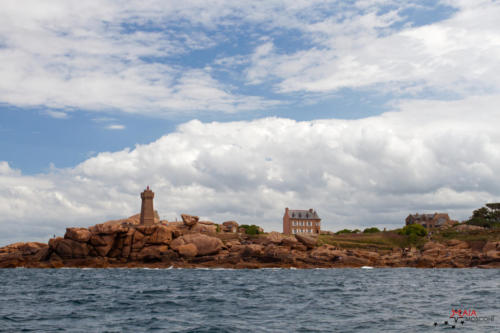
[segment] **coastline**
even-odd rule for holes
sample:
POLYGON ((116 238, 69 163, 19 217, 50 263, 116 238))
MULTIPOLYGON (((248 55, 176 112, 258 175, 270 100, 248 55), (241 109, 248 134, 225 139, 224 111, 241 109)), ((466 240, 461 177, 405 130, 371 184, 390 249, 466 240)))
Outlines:
POLYGON ((325 234, 316 236, 306 235, 286 235, 276 232, 250 235, 240 231, 222 233, 214 222, 198 221, 196 217, 184 215, 185 221, 172 223, 156 220, 150 225, 139 225, 139 216, 135 215, 126 219, 110 221, 87 228, 67 228, 64 237, 51 238, 47 244, 34 242, 13 244, 0 248, 0 268, 155 268, 224 268, 228 269, 293 268, 301 269, 324 268, 359 268, 366 266, 377 268, 500 268, 500 230, 464 230, 460 228, 451 228, 430 237, 415 240, 393 231, 385 231, 372 234, 353 234, 345 235, 325 234))
POLYGON ((365 266, 301 266, 285 265, 281 266, 253 265, 250 263, 243 263, 240 265, 234 265, 210 266, 186 264, 187 265, 171 265, 139 263, 115 264, 110 263, 102 266, 96 265, 80 265, 77 263, 65 262, 63 266, 52 266, 33 264, 27 266, 5 267, 0 267, 0 269, 76 269, 140 269, 163 270, 174 270, 178 269, 197 270, 313 270, 317 269, 330 270, 355 269, 365 270, 376 269, 405 269, 409 268, 418 269, 433 269, 471 269, 475 270, 490 269, 500 269, 500 265, 482 265, 467 267, 461 267, 441 266, 437 267, 423 266, 368 266, 369 269, 364 269, 365 266))

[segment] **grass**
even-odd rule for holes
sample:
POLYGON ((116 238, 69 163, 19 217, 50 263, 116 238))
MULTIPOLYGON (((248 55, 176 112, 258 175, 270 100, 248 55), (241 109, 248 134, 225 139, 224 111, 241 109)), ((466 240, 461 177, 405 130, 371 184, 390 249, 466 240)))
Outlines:
POLYGON ((439 242, 444 242, 450 240, 455 239, 463 241, 470 243, 475 242, 500 241, 500 228, 481 230, 475 230, 464 232, 459 232, 451 228, 450 228, 439 231, 432 235, 432 239, 439 242))
MULTIPOLYGON (((329 244, 339 248, 350 249, 362 249, 383 252, 401 248, 416 247, 421 249, 428 240, 428 237, 421 237, 402 235, 398 233, 401 229, 371 233, 347 233, 327 235, 323 234, 318 236, 318 245, 329 244)), ((488 241, 500 241, 500 228, 488 230, 475 230, 464 232, 459 232, 452 228, 434 231, 432 233, 431 240, 442 243, 455 239, 467 242, 473 248, 480 248, 488 241)), ((217 237, 224 241, 239 239, 239 234, 227 233, 217 233, 217 237)), ((251 239, 255 239, 267 237, 267 233, 252 235, 245 235, 251 239)))
MULTIPOLYGON (((396 230, 374 233, 364 233, 352 234, 346 233, 335 235, 320 235, 318 241, 318 245, 329 244, 340 248, 353 249, 361 249, 383 251, 387 251, 396 248, 402 248, 413 247, 422 248, 424 244, 428 241, 428 237, 423 237, 400 235, 397 228, 396 230)), ((463 232, 459 232, 451 228, 442 230, 434 231, 431 237, 431 240, 442 243, 446 242, 453 239, 464 241, 468 243, 472 248, 480 247, 489 241, 500 241, 500 228, 489 230, 478 230, 463 232)))
POLYGON ((328 235, 320 235, 318 241, 318 245, 329 244, 341 248, 353 248, 377 250, 391 250, 394 248, 402 248, 411 246, 407 236, 400 235, 392 231, 387 232, 370 233, 350 234, 328 235))

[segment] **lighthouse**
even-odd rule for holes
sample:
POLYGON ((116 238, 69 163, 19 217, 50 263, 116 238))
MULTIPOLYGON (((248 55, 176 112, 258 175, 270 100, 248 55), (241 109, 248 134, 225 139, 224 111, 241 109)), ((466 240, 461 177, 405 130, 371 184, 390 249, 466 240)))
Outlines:
POLYGON ((153 225, 154 223, 154 211, 153 204, 154 192, 150 190, 149 186, 147 186, 147 187, 141 194, 142 203, 141 207, 140 224, 143 225, 153 225))

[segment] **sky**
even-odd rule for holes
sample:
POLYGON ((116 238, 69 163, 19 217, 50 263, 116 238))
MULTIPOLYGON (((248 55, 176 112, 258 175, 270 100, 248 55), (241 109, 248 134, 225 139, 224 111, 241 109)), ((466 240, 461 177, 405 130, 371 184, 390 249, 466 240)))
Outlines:
POLYGON ((175 220, 182 212, 220 223, 227 220, 260 225, 267 231, 281 231, 284 209, 316 209, 326 230, 374 226, 392 229, 402 226, 408 213, 448 212, 453 220, 464 220, 485 203, 500 201, 500 107, 500 2, 479 0, 407 1, 377 0, 343 1, 314 0, 300 1, 153 1, 2 0, 0 8, 0 246, 19 241, 45 241, 54 235, 63 235, 66 227, 90 225, 139 213, 141 191, 149 184, 155 193, 155 206, 162 219, 175 220))

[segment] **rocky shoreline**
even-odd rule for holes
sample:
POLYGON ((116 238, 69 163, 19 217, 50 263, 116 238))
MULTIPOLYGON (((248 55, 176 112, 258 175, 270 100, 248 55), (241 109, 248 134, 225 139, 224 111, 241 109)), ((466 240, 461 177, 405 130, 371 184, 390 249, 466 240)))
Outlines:
POLYGON ((327 244, 319 244, 317 237, 303 235, 287 236, 276 232, 260 235, 250 235, 240 232, 220 232, 216 223, 199 221, 195 216, 183 215, 183 222, 169 222, 156 220, 154 225, 139 225, 139 216, 135 215, 127 219, 111 221, 86 228, 67 228, 64 237, 51 238, 48 243, 16 243, 0 248, 0 268, 56 268, 69 267, 92 268, 118 268, 122 267, 135 268, 145 267, 152 268, 232 268, 239 269, 272 268, 358 268, 363 266, 382 267, 455 268, 500 268, 500 242, 490 240, 479 246, 458 240, 443 242, 427 241, 422 248, 397 248, 383 251, 375 249, 349 248, 341 248, 327 244))

